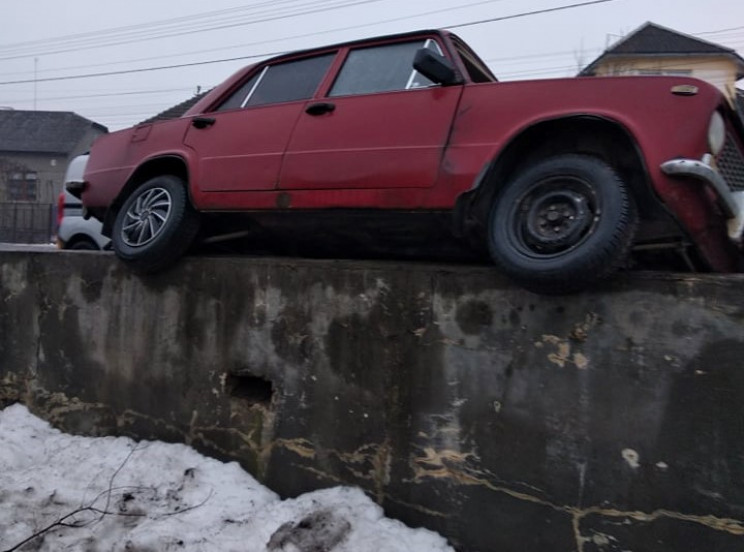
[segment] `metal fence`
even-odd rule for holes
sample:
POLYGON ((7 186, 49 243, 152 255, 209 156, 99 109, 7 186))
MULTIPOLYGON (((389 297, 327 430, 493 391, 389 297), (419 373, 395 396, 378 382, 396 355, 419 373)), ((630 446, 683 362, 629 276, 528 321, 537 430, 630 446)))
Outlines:
POLYGON ((8 203, 0 203, 0 242, 11 243, 50 243, 53 239, 53 235, 55 231, 56 215, 56 204, 8 203))

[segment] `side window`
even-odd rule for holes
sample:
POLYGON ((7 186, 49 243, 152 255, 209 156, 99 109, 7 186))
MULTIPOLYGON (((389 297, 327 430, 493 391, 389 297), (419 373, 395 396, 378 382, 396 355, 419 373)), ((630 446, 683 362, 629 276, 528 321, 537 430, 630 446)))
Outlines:
POLYGON ((336 53, 287 62, 265 67, 247 81, 216 109, 221 111, 246 107, 308 99, 314 94, 336 53))
POLYGON ((224 111, 243 107, 245 100, 250 97, 250 95, 259 79, 262 76, 266 69, 265 67, 264 70, 256 74, 247 81, 216 109, 219 111, 224 111))
POLYGON ((350 52, 330 92, 329 96, 336 96, 373 93, 426 87, 435 85, 431 81, 413 69, 412 65, 416 51, 423 47, 429 48, 441 55, 441 51, 435 40, 419 41, 356 49, 350 52))

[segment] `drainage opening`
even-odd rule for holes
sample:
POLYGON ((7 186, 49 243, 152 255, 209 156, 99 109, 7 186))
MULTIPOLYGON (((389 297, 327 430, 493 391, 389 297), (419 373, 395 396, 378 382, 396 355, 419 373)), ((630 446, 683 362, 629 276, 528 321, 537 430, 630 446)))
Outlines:
POLYGON ((270 404, 273 394, 273 386, 272 382, 260 377, 249 375, 244 375, 228 374, 225 384, 227 393, 234 398, 240 399, 253 404, 270 404))

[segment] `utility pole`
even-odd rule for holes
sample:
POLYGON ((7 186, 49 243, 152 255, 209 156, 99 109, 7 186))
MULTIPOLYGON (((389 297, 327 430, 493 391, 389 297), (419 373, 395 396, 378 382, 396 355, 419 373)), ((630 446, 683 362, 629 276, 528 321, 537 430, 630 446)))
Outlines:
POLYGON ((36 111, 37 109, 37 81, 38 63, 38 59, 36 56, 34 59, 34 89, 33 106, 33 110, 36 111))

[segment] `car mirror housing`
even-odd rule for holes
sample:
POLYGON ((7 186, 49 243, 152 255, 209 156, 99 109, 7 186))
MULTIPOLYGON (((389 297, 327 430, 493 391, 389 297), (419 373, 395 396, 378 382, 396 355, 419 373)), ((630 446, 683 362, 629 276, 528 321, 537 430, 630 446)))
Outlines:
POLYGON ((444 86, 458 84, 461 82, 452 64, 444 57, 426 48, 421 48, 416 52, 413 64, 414 69, 433 82, 444 86))

